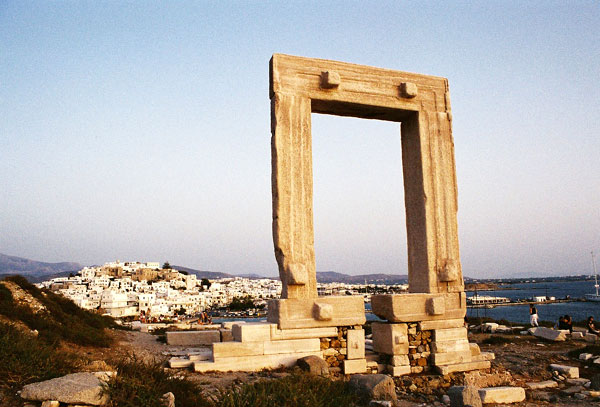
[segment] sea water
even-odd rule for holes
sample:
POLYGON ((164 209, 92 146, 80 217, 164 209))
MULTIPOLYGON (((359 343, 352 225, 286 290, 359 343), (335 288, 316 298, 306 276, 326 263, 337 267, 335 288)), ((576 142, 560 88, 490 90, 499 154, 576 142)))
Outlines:
MULTIPOLYGON (((527 283, 504 285, 508 289, 476 292, 481 296, 495 296, 504 297, 514 300, 529 300, 534 296, 546 296, 561 299, 568 297, 575 299, 583 298, 586 294, 595 293, 594 281, 561 281, 557 282, 527 283)), ((556 322, 560 316, 567 314, 571 316, 574 322, 586 320, 589 316, 593 316, 595 320, 600 320, 600 302, 588 302, 572 301, 574 302, 546 304, 540 303, 535 305, 541 320, 556 322)), ((482 308, 467 308, 467 317, 488 317, 498 320, 503 319, 520 324, 529 324, 529 308, 528 304, 518 305, 498 306, 492 309, 482 308)), ((260 319, 252 318, 236 318, 232 319, 214 318, 213 321, 217 323, 227 321, 244 320, 250 322, 256 322, 260 319)), ((381 320, 371 312, 370 304, 365 304, 366 316, 367 321, 376 321, 381 320)), ((473 296, 475 292, 468 292, 467 297, 473 296)))
MULTIPOLYGON (((512 300, 527 300, 534 296, 546 296, 561 299, 568 297, 575 299, 583 298, 586 294, 595 293, 594 281, 561 281, 557 282, 527 283, 507 285, 511 290, 478 291, 480 296, 493 296, 506 297, 512 300)), ((556 322, 560 316, 567 314, 571 316, 574 321, 582 321, 593 315, 595 320, 600 318, 600 302, 576 302, 545 304, 540 303, 535 305, 541 320, 556 322)), ((512 322, 529 324, 529 305, 521 305, 499 306, 491 309, 481 308, 468 308, 467 317, 489 317, 495 319, 505 319, 512 322)), ((473 296, 474 292, 468 292, 467 297, 473 296)))

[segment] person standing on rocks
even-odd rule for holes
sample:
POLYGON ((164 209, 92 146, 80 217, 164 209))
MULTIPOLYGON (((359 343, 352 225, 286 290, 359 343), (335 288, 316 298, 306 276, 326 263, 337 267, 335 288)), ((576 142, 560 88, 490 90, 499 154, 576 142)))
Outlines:
POLYGON ((538 321, 538 315, 536 307, 532 304, 530 304, 529 315, 530 313, 530 324, 533 328, 533 326, 537 327, 539 326, 538 321))

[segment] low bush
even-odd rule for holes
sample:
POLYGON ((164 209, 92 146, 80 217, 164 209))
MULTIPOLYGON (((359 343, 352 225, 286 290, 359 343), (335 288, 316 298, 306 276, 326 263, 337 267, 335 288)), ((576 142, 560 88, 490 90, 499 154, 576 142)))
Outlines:
POLYGON ((69 299, 47 290, 40 290, 21 276, 12 276, 5 279, 16 284, 44 305, 46 312, 35 313, 28 306, 16 304, 9 289, 3 285, 0 285, 0 314, 12 320, 24 322, 30 329, 38 330, 40 338, 44 340, 49 344, 57 344, 62 340, 85 346, 109 347, 113 341, 104 328, 117 326, 112 318, 102 316, 80 308, 69 299))
POLYGON ((84 361, 75 354, 58 351, 44 341, 32 335, 20 331, 17 327, 4 323, 0 323, 0 387, 7 397, 13 397, 14 399, 3 400, 3 406, 13 404, 19 401, 15 393, 26 384, 49 379, 71 373, 84 361))
POLYGON ((251 384, 245 384, 236 389, 221 392, 214 407, 278 407, 282 406, 291 407, 337 407, 342 406, 347 407, 368 405, 368 400, 361 398, 351 390, 346 382, 340 381, 333 381, 327 378, 316 376, 301 372, 295 371, 291 375, 277 380, 264 380, 251 384))
POLYGON ((181 407, 208 407, 212 404, 201 395, 201 390, 198 385, 188 380, 175 377, 166 372, 159 362, 145 362, 138 359, 134 356, 130 356, 116 363, 117 375, 110 380, 104 390, 110 397, 109 407, 162 407, 161 398, 165 393, 172 392, 175 396, 176 406, 181 407))

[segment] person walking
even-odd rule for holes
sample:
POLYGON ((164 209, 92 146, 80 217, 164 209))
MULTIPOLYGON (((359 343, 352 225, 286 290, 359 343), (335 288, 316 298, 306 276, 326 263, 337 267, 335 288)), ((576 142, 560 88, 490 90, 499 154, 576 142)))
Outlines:
POLYGON ((536 307, 532 304, 530 304, 529 315, 530 313, 530 324, 533 328, 533 326, 537 327, 539 326, 538 321, 538 315, 536 307))

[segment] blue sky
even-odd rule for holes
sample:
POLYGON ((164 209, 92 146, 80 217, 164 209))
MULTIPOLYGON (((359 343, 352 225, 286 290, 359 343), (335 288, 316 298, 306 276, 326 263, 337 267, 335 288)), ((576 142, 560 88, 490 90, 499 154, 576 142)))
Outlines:
MULTIPOLYGON (((270 118, 268 91, 268 62, 273 52, 330 59, 447 77, 450 82, 459 193, 459 228, 463 274, 475 277, 590 273, 590 250, 600 251, 600 48, 598 25, 600 10, 597 2, 309 2, 180 2, 2 1, 0 9, 0 252, 45 261, 75 261, 92 265, 115 259, 160 261, 213 271, 277 275, 271 235, 270 118)), ((315 197, 315 237, 317 269, 349 273, 406 273, 406 240, 398 124, 313 114, 315 197)))

